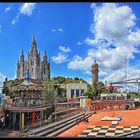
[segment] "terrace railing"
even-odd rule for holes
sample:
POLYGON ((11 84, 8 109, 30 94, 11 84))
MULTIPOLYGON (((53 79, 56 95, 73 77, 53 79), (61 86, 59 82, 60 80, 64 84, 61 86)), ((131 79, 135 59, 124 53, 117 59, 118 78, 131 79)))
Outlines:
POLYGON ((139 136, 140 138, 140 130, 138 130, 130 132, 117 135, 114 137, 135 137, 139 136))

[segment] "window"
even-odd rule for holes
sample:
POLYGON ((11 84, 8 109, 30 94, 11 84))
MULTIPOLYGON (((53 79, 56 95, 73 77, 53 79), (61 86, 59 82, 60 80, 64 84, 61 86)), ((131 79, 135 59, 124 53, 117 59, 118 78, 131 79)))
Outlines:
POLYGON ((79 97, 79 90, 76 90, 76 97, 79 97))
POLYGON ((71 93, 71 98, 73 98, 74 94, 74 90, 72 88, 71 93))
POLYGON ((81 96, 84 92, 84 89, 81 89, 81 96))

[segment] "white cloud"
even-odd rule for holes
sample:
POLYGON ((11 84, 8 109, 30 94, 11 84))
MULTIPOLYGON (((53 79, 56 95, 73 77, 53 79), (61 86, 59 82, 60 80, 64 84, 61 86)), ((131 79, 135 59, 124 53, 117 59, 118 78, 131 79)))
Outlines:
POLYGON ((77 41, 77 45, 81 45, 83 44, 79 41, 78 43, 77 41))
POLYGON ((124 65, 125 59, 124 59, 126 54, 127 54, 129 58, 132 54, 128 52, 130 51, 128 49, 124 50, 122 50, 121 54, 118 48, 118 50, 114 49, 109 50, 105 49, 89 49, 88 52, 87 56, 85 58, 81 58, 81 57, 77 55, 69 62, 68 67, 69 69, 82 70, 86 72, 86 73, 90 73, 92 63, 93 63, 96 58, 98 64, 99 64, 100 69, 107 69, 116 70, 122 67, 124 67, 124 65), (117 61, 117 65, 116 63, 117 61))
POLYGON ((90 75, 92 73, 90 71, 92 63, 93 62, 92 59, 95 60, 93 59, 95 58, 87 57, 84 59, 77 55, 75 55, 73 59, 69 62, 68 66, 68 70, 69 69, 79 70, 86 71, 84 72, 90 75))
POLYGON ((53 29, 50 31, 55 32, 64 32, 64 30, 60 28, 56 29, 53 29))
POLYGON ((58 29, 59 32, 63 32, 63 29, 59 28, 58 29))
POLYGON ((58 64, 61 63, 69 61, 67 58, 68 58, 68 55, 63 54, 59 53, 58 52, 57 56, 53 56, 51 57, 53 62, 58 63, 58 64))
POLYGON ((101 70, 103 71, 100 71, 100 77, 105 77, 109 75, 109 73, 108 72, 104 70, 105 71, 101 70))
POLYGON ((114 3, 105 3, 107 4, 102 4, 102 6, 100 7, 96 7, 93 22, 90 29, 92 33, 96 34, 95 35, 95 39, 92 39, 96 42, 98 42, 99 39, 106 39, 107 41, 115 43, 117 45, 124 42, 129 34, 129 33, 134 26, 135 24, 135 20, 136 18, 132 10, 127 6, 118 6, 114 3), (108 11, 110 10, 114 12, 112 12, 108 11))
POLYGON ((135 32, 130 32, 130 33, 127 38, 129 43, 131 43, 133 45, 139 45, 140 43, 140 29, 139 29, 135 32))
POLYGON ((12 20, 11 24, 15 24, 16 20, 15 18, 14 20, 12 20))
POLYGON ((87 83, 91 85, 92 84, 92 80, 90 79, 86 79, 87 83))
MULTIPOLYGON (((88 55, 84 58, 83 58, 77 55, 69 62, 68 67, 69 69, 80 70, 84 71, 85 73, 90 74, 91 66, 94 61, 95 57, 99 65, 100 71, 100 77, 106 77, 110 79, 114 79, 113 78, 112 74, 114 73, 115 78, 116 76, 115 74, 123 69, 125 64, 125 60, 127 56, 128 61, 128 63, 130 59, 134 59, 135 57, 134 53, 139 53, 138 49, 137 49, 140 44, 140 30, 136 25, 136 21, 135 23, 136 17, 131 8, 127 6, 119 6, 119 4, 111 3, 107 3, 100 6, 98 6, 94 4, 90 6, 95 9, 94 10, 93 22, 91 25, 90 30, 92 34, 93 32, 93 38, 91 38, 87 37, 85 41, 85 42, 93 48, 88 50, 88 55)), ((117 80, 121 79, 121 74, 119 74, 117 79, 115 80, 117 80)), ((136 69, 135 72, 137 71, 136 69)))
POLYGON ((26 3, 22 4, 22 5, 19 10, 16 16, 12 21, 11 24, 13 25, 18 21, 20 14, 22 14, 26 15, 31 16, 34 9, 35 9, 36 3, 26 3))
POLYGON ((5 12, 8 12, 10 9, 10 7, 6 7, 8 8, 5 8, 5 12))
POLYGON ((96 8, 96 3, 93 3, 89 6, 93 9, 96 8))
MULTIPOLYGON (((122 69, 117 70, 111 73, 106 77, 102 80, 106 81, 105 80, 109 83, 113 82, 124 81, 125 79, 125 69, 122 68, 122 69)), ((139 69, 135 69, 135 68, 129 66, 127 70, 127 79, 139 78, 140 76, 140 70, 139 69)))
MULTIPOLYGON (((6 76, 4 76, 0 71, 0 86, 1 88, 3 85, 4 80, 5 81, 6 76)), ((0 92, 1 93, 2 92, 0 87, 0 92)))
POLYGON ((19 18, 19 14, 17 12, 16 18, 12 20, 11 24, 13 25, 17 22, 19 18))
POLYGON ((94 40, 89 38, 88 36, 85 41, 88 45, 95 45, 95 41, 94 40))
POLYGON ((71 51, 71 50, 68 46, 67 48, 63 46, 59 46, 59 49, 64 52, 66 53, 71 51))
POLYGON ((35 8, 36 3, 25 3, 21 6, 20 10, 20 14, 21 13, 25 15, 30 15, 28 16, 32 15, 32 13, 35 8))
POLYGON ((54 29, 51 30, 52 32, 56 32, 56 30, 54 29))

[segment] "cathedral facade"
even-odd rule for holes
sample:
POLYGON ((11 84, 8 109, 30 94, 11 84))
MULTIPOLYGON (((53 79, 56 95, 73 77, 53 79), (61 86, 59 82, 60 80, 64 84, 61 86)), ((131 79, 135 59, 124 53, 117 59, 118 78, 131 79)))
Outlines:
POLYGON ((40 52, 38 52, 37 48, 37 44, 35 38, 34 36, 32 40, 31 50, 32 51, 28 52, 28 57, 26 61, 24 58, 24 54, 23 50, 20 56, 20 58, 17 63, 16 78, 19 79, 24 79, 25 77, 25 75, 27 67, 29 68, 30 75, 31 79, 35 79, 42 80, 50 79, 50 63, 47 59, 47 55, 45 50, 44 54, 43 59, 41 62, 40 52))

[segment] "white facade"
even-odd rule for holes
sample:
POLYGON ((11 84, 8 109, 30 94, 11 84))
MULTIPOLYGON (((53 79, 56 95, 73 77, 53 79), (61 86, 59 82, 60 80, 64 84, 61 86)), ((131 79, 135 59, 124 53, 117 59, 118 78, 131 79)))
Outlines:
POLYGON ((81 96, 83 95, 81 94, 87 91, 87 84, 85 83, 68 83, 66 86, 66 95, 67 99, 73 98, 77 98, 81 96))

